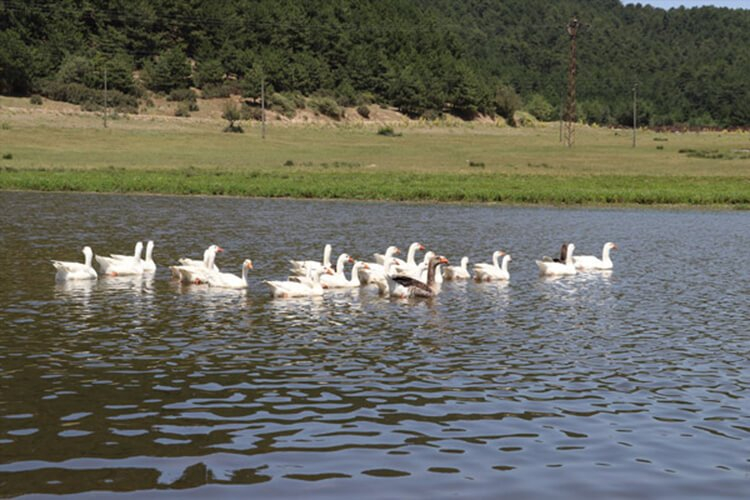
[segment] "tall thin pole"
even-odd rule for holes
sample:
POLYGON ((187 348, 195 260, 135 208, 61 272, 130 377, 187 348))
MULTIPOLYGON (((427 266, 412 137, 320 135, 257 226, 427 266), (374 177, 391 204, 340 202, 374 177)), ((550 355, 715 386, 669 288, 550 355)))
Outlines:
POLYGON ((577 119, 576 104, 576 79, 577 63, 576 59, 577 55, 576 41, 578 29, 580 24, 576 17, 572 17, 567 26, 567 31, 570 37, 571 42, 570 49, 570 56, 568 76, 568 89, 565 121, 566 121, 565 133, 567 146, 572 147, 575 142, 575 123, 577 119))
POLYGON ((561 97, 560 105, 559 126, 559 142, 562 143, 563 141, 563 127, 565 107, 565 103, 563 94, 561 93, 560 97, 561 97))
POLYGON ((262 118, 262 128, 261 126, 262 134, 262 139, 265 139, 266 131, 266 123, 265 100, 265 78, 263 74, 261 81, 261 96, 262 118))
POLYGON ((107 128, 108 102, 107 89, 107 69, 105 65, 104 72, 104 115, 103 120, 104 128, 107 128))
POLYGON ((636 146, 637 122, 637 82, 633 87, 633 136, 632 147, 635 148, 636 146))

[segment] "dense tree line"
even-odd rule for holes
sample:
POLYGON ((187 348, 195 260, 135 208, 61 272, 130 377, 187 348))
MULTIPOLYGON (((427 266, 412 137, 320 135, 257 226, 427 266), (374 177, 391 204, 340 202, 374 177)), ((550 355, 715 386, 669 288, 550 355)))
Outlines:
POLYGON ((683 124, 730 126, 750 124, 750 11, 712 8, 664 10, 640 5, 624 6, 617 0, 306 0, 31 0, 0 0, 0 93, 22 95, 38 93, 75 102, 95 99, 107 69, 108 86, 119 93, 119 101, 129 106, 147 90, 164 93, 193 86, 201 89, 206 97, 240 92, 251 99, 259 95, 261 78, 279 101, 295 102, 295 94, 336 100, 340 105, 352 106, 371 101, 393 105, 411 116, 435 116, 448 112, 469 119, 480 113, 510 117, 521 106, 543 120, 558 118, 566 86, 569 40, 565 27, 573 13, 583 23, 578 40, 578 107, 580 120, 605 124, 630 123, 632 88, 638 85, 640 123, 656 125, 683 124))

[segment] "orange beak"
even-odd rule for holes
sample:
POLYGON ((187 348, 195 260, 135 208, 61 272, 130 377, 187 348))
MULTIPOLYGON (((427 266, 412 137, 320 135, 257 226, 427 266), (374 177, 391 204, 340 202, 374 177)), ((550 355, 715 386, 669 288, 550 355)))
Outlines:
POLYGON ((247 268, 249 269, 253 269, 253 265, 252 261, 249 261, 246 265, 247 268))
POLYGON ((440 256, 438 262, 441 264, 449 264, 449 260, 443 256, 440 256))
POLYGON ((225 252, 224 251, 224 249, 218 246, 217 247, 216 252, 219 253, 225 252))

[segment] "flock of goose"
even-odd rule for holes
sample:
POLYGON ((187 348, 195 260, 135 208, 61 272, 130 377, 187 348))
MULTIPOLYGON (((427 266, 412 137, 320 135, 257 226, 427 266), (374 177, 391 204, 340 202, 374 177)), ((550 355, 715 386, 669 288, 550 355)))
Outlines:
MULTIPOLYGON (((396 246, 389 246, 384 254, 375 254, 372 262, 359 261, 344 253, 339 256, 334 267, 331 261, 332 246, 326 244, 322 262, 310 260, 291 260, 290 275, 285 281, 263 281, 274 297, 297 297, 322 295, 326 289, 376 285, 381 295, 405 298, 417 297, 429 298, 439 293, 443 280, 508 281, 510 277, 508 266, 512 256, 500 250, 493 252, 491 263, 478 263, 473 265, 473 277, 468 268, 469 257, 463 257, 459 266, 450 266, 447 259, 428 250, 419 264, 416 260, 417 251, 425 251, 424 246, 416 242, 410 245, 405 261, 395 256, 401 253, 396 246), (346 263, 353 263, 348 279, 345 273, 346 263)), ((112 276, 140 275, 155 272, 156 266, 152 258, 154 242, 148 241, 143 259, 143 243, 137 242, 133 255, 112 254, 108 257, 96 255, 89 246, 83 247, 84 263, 52 260, 57 280, 93 280, 99 277, 92 264, 95 258, 101 274, 112 276)), ((247 274, 254 266, 249 258, 243 262, 240 276, 220 271, 215 262, 216 256, 224 250, 215 244, 205 250, 202 259, 181 258, 178 264, 170 267, 173 278, 188 284, 206 284, 213 287, 241 289, 248 287, 247 274)), ((603 248, 601 258, 594 256, 574 256, 574 243, 564 243, 557 258, 544 257, 536 262, 542 276, 565 276, 588 271, 613 269, 610 251, 618 249, 616 244, 607 241, 603 248)))

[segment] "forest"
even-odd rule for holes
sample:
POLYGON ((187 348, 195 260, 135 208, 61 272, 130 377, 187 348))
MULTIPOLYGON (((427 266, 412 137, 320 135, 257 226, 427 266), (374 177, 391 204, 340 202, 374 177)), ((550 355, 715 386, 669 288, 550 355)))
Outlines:
POLYGON ((566 93, 570 43, 566 27, 573 15, 580 21, 577 43, 577 120, 611 126, 631 124, 634 91, 638 99, 638 122, 645 126, 750 127, 750 10, 707 7, 664 10, 638 4, 625 6, 614 0, 271 0, 0 0, 0 95, 44 96, 79 104, 86 109, 100 107, 105 76, 111 104, 131 113, 153 92, 183 101, 239 94, 256 103, 263 83, 271 104, 293 116, 295 108, 314 102, 321 112, 335 116, 339 108, 375 103, 394 107, 412 117, 436 118, 447 113, 469 120, 481 115, 509 117, 521 109, 542 120, 558 120, 566 93))

